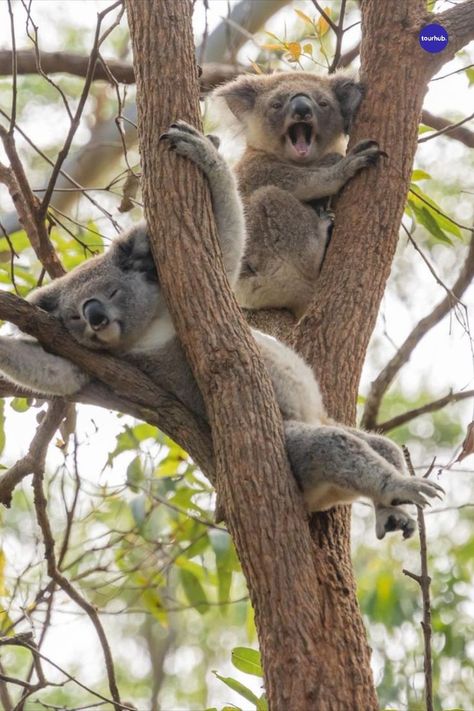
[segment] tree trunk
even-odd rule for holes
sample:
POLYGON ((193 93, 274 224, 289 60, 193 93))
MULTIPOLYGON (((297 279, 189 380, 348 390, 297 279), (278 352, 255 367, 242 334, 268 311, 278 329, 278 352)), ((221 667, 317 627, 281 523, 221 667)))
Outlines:
MULTIPOLYGON (((297 327, 294 337, 294 344, 316 371, 330 415, 343 422, 354 424, 360 375, 395 251, 417 142, 418 127, 429 74, 430 57, 418 45, 418 32, 426 17, 423 0, 401 0, 395 4, 381 0, 362 0, 361 76, 366 85, 367 92, 351 134, 351 145, 364 138, 374 138, 389 155, 378 167, 361 173, 346 186, 338 202, 335 230, 317 287, 313 306, 297 327)), ((316 545, 315 562, 318 578, 323 630, 339 652, 337 672, 339 705, 332 705, 328 694, 323 695, 328 708, 378 709, 371 678, 369 651, 357 601, 350 555, 350 509, 345 507, 312 517, 312 534, 316 545), (344 707, 343 698, 353 701, 344 707)))
POLYGON ((318 581, 312 559, 313 547, 300 495, 290 471, 284 448, 281 421, 270 383, 251 335, 237 308, 225 278, 216 247, 213 220, 205 183, 192 164, 167 153, 158 143, 159 134, 178 116, 199 126, 198 87, 191 28, 191 1, 181 0, 178 6, 168 0, 127 1, 137 83, 138 125, 142 159, 144 203, 160 278, 176 327, 205 400, 212 431, 217 467, 217 490, 248 584, 258 631, 270 708, 275 711, 349 709, 346 696, 344 706, 319 702, 323 688, 337 687, 332 640, 321 635, 321 611, 318 604, 318 581))

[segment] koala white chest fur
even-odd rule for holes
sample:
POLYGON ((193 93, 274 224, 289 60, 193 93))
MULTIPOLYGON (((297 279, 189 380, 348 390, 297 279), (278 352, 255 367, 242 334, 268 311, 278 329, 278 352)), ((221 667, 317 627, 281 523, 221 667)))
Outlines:
MULTIPOLYGON (((415 530, 414 520, 398 505, 405 503, 424 505, 442 490, 435 482, 403 476, 403 456, 398 448, 386 438, 331 423, 326 414, 317 383, 311 370, 295 352, 275 339, 254 330, 254 335, 268 369, 284 421, 287 451, 292 468, 310 510, 322 510, 361 496, 370 497, 376 506, 376 534, 382 538, 388 530, 401 530, 406 538, 415 530)), ((65 276, 33 292, 30 301, 59 318, 75 340, 90 349, 109 351, 137 365, 163 387, 180 399, 187 408, 205 417, 204 403, 175 333, 158 281, 144 224, 116 240, 106 254, 88 261, 65 276)), ((165 137, 176 152, 191 159, 203 170, 209 181, 224 264, 232 287, 239 278, 245 245, 245 229, 242 206, 233 176, 211 141, 183 122, 171 126, 165 137)), ((0 337, 0 368, 10 380, 47 395, 67 395, 82 389, 89 377, 69 361, 46 352, 32 339, 0 337)))

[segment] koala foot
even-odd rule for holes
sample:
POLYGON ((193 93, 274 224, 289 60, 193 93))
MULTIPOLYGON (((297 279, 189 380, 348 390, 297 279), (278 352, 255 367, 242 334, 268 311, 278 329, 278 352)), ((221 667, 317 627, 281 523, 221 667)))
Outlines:
POLYGON ((206 137, 196 129, 183 121, 178 121, 170 125, 169 130, 160 136, 160 140, 164 140, 168 141, 170 150, 176 151, 179 155, 186 156, 202 169, 205 174, 209 174, 215 167, 220 157, 216 150, 214 137, 206 137))
POLYGON ((375 509, 376 519, 376 535, 379 540, 384 538, 386 533, 394 531, 401 530, 403 534, 403 539, 411 538, 416 528, 416 522, 403 509, 396 507, 390 507, 378 505, 375 509))
POLYGON ((432 481, 421 478, 397 476, 389 479, 384 483, 379 500, 380 504, 387 506, 397 506, 403 504, 414 504, 423 507, 430 505, 429 498, 442 498, 441 494, 445 493, 443 488, 438 484, 432 481))

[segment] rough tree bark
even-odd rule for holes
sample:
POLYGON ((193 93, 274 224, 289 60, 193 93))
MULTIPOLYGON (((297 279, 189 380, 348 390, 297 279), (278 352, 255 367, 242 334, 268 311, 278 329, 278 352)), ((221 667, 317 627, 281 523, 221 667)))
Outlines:
POLYGON ((134 54, 145 209, 161 283, 180 337, 205 400, 212 431, 217 471, 217 491, 248 582, 255 613, 265 673, 265 683, 271 709, 330 709, 319 701, 321 689, 334 672, 324 660, 332 658, 330 641, 320 639, 320 611, 314 600, 318 595, 311 540, 301 500, 288 466, 283 443, 281 421, 267 376, 250 333, 235 304, 217 255, 212 215, 205 182, 192 165, 169 154, 158 143, 160 133, 178 116, 199 126, 198 85, 191 28, 191 1, 183 0, 178 5, 162 0, 136 3, 128 0, 127 7, 134 54))
MULTIPOLYGON (((427 54, 419 47, 418 34, 421 27, 433 20, 433 15, 427 14, 423 0, 401 0, 395 4, 378 0, 361 0, 362 20, 361 74, 368 91, 351 134, 351 145, 366 137, 376 139, 389 156, 377 169, 363 172, 345 188, 338 204, 335 230, 321 276, 317 283, 313 306, 294 332, 294 342, 297 348, 315 368, 329 412, 336 419, 351 424, 355 422, 355 407, 361 371, 395 252, 417 141, 417 131, 428 81, 462 44, 474 36, 474 4, 472 0, 437 16, 436 21, 450 29, 451 45, 444 56, 427 54)), ((333 640, 333 663, 339 686, 337 698, 342 702, 333 706, 326 695, 327 708, 377 709, 377 704, 372 685, 369 663, 369 652, 356 598, 350 555, 350 514, 347 508, 312 517, 312 530, 317 549, 315 555, 322 615, 323 635, 333 640), (344 706, 343 698, 353 702, 344 706)))

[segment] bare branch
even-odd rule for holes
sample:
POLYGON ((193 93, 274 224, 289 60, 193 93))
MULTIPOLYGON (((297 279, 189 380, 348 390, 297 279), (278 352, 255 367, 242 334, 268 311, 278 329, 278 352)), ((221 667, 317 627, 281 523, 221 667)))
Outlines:
MULTIPOLYGON (((423 617, 421 624, 424 642, 424 667, 426 711, 433 711, 432 653, 431 646, 432 627, 431 624, 431 608, 430 591, 431 579, 428 573, 428 558, 426 529, 423 511, 422 507, 417 506, 417 515, 420 543, 421 574, 417 575, 403 569, 403 573, 416 581, 419 585, 421 590, 422 596, 423 617)), ((415 473, 409 451, 406 447, 403 447, 405 458, 410 475, 414 477, 415 473)), ((426 478, 432 470, 433 464, 425 475, 426 478)))
POLYGON ((44 468, 44 464, 47 451, 49 444, 65 415, 67 406, 63 401, 57 400, 50 405, 29 446, 28 453, 17 462, 0 477, 0 503, 7 507, 11 504, 12 493, 17 484, 26 476, 44 468))
MULTIPOLYGON (((157 426, 183 447, 213 481, 213 467, 212 446, 207 422, 188 411, 178 399, 149 378, 141 371, 123 360, 87 349, 74 342, 58 320, 13 294, 1 293, 0 298, 0 319, 14 323, 21 330, 36 338, 47 350, 67 358, 110 387, 106 388, 97 384, 89 385, 68 400, 75 402, 85 402, 126 412, 157 426)), ((0 386, 3 396, 22 391, 12 384, 7 392, 0 386)))
POLYGON ((334 55, 332 62, 329 68, 329 74, 333 73, 339 65, 341 54, 342 42, 344 34, 344 29, 343 27, 345 14, 346 4, 346 0, 341 0, 338 23, 335 31, 336 37, 336 43, 334 55))
MULTIPOLYGON (((383 396, 402 366, 408 361, 413 351, 424 336, 449 313, 455 304, 451 295, 447 294, 445 298, 434 308, 432 312, 422 319, 417 324, 396 353, 372 383, 366 402, 361 424, 368 429, 373 429, 377 427, 377 416, 383 396)), ((457 279, 451 290, 458 301, 471 282, 474 275, 474 239, 471 240, 466 259, 457 279)))
POLYGON ((314 6, 323 19, 326 21, 333 31, 337 34, 338 27, 336 24, 321 6, 318 0, 311 0, 314 6))
POLYGON ((456 127, 448 120, 442 117, 439 117, 426 110, 423 110, 422 115, 422 122, 428 126, 438 130, 441 130, 450 126, 450 130, 445 136, 457 140, 472 148, 474 147, 474 132, 464 127, 456 127))
POLYGON ((75 588, 71 583, 58 569, 56 563, 55 546, 47 512, 47 503, 43 488, 43 470, 41 466, 34 473, 33 480, 34 500, 37 520, 42 532, 45 549, 45 557, 47 564, 48 575, 89 617, 97 633, 103 653, 107 673, 109 688, 114 704, 115 711, 119 711, 123 708, 121 703, 116 681, 113 660, 109 644, 96 608, 85 599, 75 588))
POLYGON ((97 14, 97 23, 93 47, 90 54, 88 66, 84 84, 77 108, 71 123, 69 131, 63 146, 59 152, 45 193, 39 211, 40 218, 44 218, 46 214, 56 181, 63 163, 68 154, 75 134, 79 125, 85 104, 87 100, 92 82, 95 68, 98 62, 99 53, 99 49, 102 43, 110 33, 119 23, 124 11, 123 5, 115 20, 107 30, 101 35, 100 33, 102 21, 106 15, 122 3, 117 2, 97 14))
POLYGON ((63 275, 65 271, 49 238, 44 220, 39 214, 39 203, 32 191, 17 151, 13 135, 0 125, 0 136, 12 169, 0 165, 0 181, 5 183, 9 191, 12 200, 17 210, 20 220, 24 227, 35 253, 50 276, 54 278, 63 275))
MULTIPOLYGON (((446 135, 452 138, 456 138, 470 147, 474 147, 474 132, 467 129, 460 129, 461 126, 474 118, 474 113, 455 123, 454 124, 445 119, 435 117, 430 114, 431 117, 435 119, 438 124, 443 123, 444 125, 437 132, 418 138, 418 144, 423 143, 441 135, 446 135)), ((429 112, 423 112, 422 119, 424 121, 425 116, 429 112)))
POLYGON ((384 422, 377 424, 376 428, 378 432, 385 433, 405 424, 422 415, 443 409, 446 405, 474 397, 474 390, 468 390, 455 393, 451 392, 447 395, 417 408, 407 411, 384 422))
POLYGON ((447 46, 442 52, 430 55, 429 59, 431 76, 437 73, 441 66, 452 59, 457 52, 474 39, 474 0, 467 0, 466 2, 460 3, 443 12, 430 16, 429 21, 438 23, 445 28, 449 37, 449 41, 447 46))

